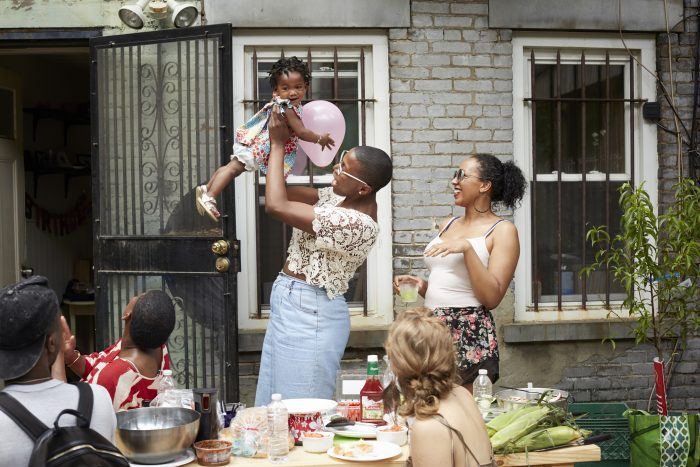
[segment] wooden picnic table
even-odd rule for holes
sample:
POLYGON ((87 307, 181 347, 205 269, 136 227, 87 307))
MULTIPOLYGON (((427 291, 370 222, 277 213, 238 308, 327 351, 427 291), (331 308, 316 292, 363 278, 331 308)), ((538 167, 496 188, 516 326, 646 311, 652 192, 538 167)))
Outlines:
MULTIPOLYGON (((374 462, 359 462, 345 461, 333 458, 325 454, 314 454, 306 452, 300 447, 293 448, 289 454, 289 461, 284 464, 272 464, 267 459, 259 458, 232 457, 228 465, 234 467, 271 467, 281 465, 291 467, 322 467, 343 465, 347 466, 352 465, 356 467, 377 467, 404 466, 408 456, 408 446, 403 446, 401 455, 390 459, 374 462)), ((573 467, 575 462, 599 461, 601 457, 600 447, 593 445, 586 445, 539 452, 535 452, 527 454, 513 454, 505 456, 496 456, 497 464, 502 467, 517 467, 521 466, 542 467, 573 467)), ((197 461, 187 464, 187 467, 198 467, 197 461)))

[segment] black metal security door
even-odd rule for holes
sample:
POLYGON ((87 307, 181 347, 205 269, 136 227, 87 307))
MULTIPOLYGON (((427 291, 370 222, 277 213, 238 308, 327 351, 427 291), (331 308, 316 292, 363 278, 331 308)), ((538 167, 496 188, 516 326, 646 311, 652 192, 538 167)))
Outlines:
POLYGON ((195 208, 194 191, 230 155, 232 131, 232 96, 231 25, 215 25, 202 27, 106 37, 91 40, 91 101, 95 229, 94 253, 96 270, 97 336, 98 345, 104 347, 116 341, 123 332, 122 313, 131 296, 150 289, 160 289, 171 295, 176 303, 177 323, 168 343, 174 376, 181 387, 218 387, 225 401, 238 401, 237 324, 236 275, 239 263, 233 211, 233 185, 225 192, 220 209, 223 215, 219 223, 198 215, 195 208))

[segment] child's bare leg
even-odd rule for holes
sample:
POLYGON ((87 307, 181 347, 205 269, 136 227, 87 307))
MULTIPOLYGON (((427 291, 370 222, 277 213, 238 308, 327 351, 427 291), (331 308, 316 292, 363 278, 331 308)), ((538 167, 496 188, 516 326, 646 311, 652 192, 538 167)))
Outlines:
POLYGON ((213 198, 216 198, 233 180, 236 177, 245 171, 245 165, 237 159, 234 159, 224 166, 221 166, 213 175, 207 185, 207 194, 213 198))

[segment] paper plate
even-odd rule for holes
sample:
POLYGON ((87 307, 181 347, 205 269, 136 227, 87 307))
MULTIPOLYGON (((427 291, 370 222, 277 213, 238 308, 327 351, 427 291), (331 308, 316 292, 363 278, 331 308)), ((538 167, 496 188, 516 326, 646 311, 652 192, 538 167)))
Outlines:
POLYGON ((167 463, 159 464, 144 464, 130 463, 130 467, 178 467, 189 463, 195 460, 196 456, 194 452, 190 449, 189 449, 172 461, 167 463))
POLYGON ((302 398, 298 399, 285 399, 281 401, 286 407, 289 414, 306 414, 320 412, 320 413, 327 412, 333 409, 337 406, 337 402, 332 400, 308 398, 302 398))
POLYGON ((360 442, 344 444, 340 446, 335 446, 326 452, 331 457, 343 460, 362 462, 370 462, 388 459, 399 455, 403 452, 400 447, 392 443, 375 441, 363 441, 361 444, 370 445, 372 449, 368 452, 363 452, 353 449, 353 445, 359 444, 360 442))
POLYGON ((354 425, 343 426, 339 427, 325 427, 325 430, 329 431, 341 436, 356 438, 376 438, 376 432, 377 428, 374 424, 356 422, 354 425))

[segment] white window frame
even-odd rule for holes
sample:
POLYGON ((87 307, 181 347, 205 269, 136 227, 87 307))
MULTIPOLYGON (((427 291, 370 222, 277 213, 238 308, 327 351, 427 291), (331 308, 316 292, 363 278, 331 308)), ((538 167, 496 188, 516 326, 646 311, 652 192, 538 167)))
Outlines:
MULTIPOLYGON (((366 98, 375 98, 375 102, 368 105, 366 124, 366 144, 380 148, 390 155, 388 39, 385 31, 361 30, 344 30, 340 32, 327 30, 264 30, 239 32, 234 30, 232 55, 233 69, 233 103, 234 123, 245 121, 245 108, 242 100, 252 98, 249 82, 251 75, 249 60, 246 50, 252 46, 266 47, 283 45, 285 49, 325 46, 331 48, 335 46, 364 47, 371 52, 365 62, 368 89, 366 98)), ((367 259, 367 316, 363 316, 361 309, 351 308, 351 330, 386 329, 393 319, 391 183, 377 193, 379 236, 367 259)), ((235 179, 236 201, 236 231, 241 244, 241 271, 238 275, 238 324, 240 330, 264 330, 267 325, 267 311, 263 315, 263 319, 256 318, 258 307, 256 249, 256 231, 254 222, 249 222, 255 215, 256 204, 254 186, 254 174, 246 173, 235 179)), ((323 182, 324 176, 315 176, 314 181, 323 182)), ((294 176, 288 180, 293 183, 294 176)))
MULTIPOLYGON (((525 103, 523 99, 530 96, 529 50, 534 48, 536 59, 538 55, 537 49, 541 49, 540 57, 547 50, 570 50, 580 58, 581 48, 595 56, 606 51, 627 53, 619 35, 580 33, 551 33, 514 33, 512 44, 513 56, 513 136, 514 160, 522 170, 529 183, 532 178, 532 127, 530 106, 525 103)), ((532 292, 532 260, 533 254, 531 242, 532 229, 531 198, 527 189, 520 208, 514 212, 514 221, 521 237, 521 253, 515 275, 515 322, 540 321, 588 320, 604 319, 610 315, 602 302, 587 302, 585 311, 581 306, 581 302, 563 302, 561 311, 557 311, 557 303, 538 303, 538 311, 534 311, 532 292)), ((635 185, 643 181, 655 209, 657 208, 657 177, 658 171, 657 134, 655 125, 643 120, 639 106, 635 110, 635 118, 638 122, 635 134, 635 185)), ((655 39, 653 35, 640 35, 625 34, 625 44, 653 74, 656 70, 656 54, 655 39)), ((635 98, 642 98, 656 101, 656 87, 655 78, 636 63, 635 76, 635 98)), ((629 136, 627 123, 625 130, 626 170, 629 175, 629 136)), ((621 302, 610 302, 619 317, 628 317, 628 311, 621 309, 621 302)), ((544 180, 548 175, 538 175, 538 180, 544 180)), ((596 180, 588 174, 587 181, 596 180)), ((611 182, 617 178, 611 174, 611 182)))

